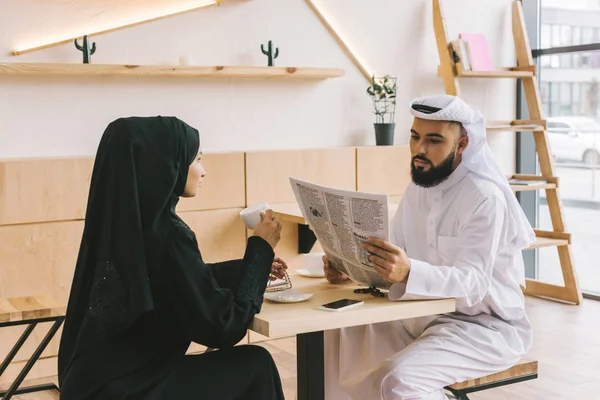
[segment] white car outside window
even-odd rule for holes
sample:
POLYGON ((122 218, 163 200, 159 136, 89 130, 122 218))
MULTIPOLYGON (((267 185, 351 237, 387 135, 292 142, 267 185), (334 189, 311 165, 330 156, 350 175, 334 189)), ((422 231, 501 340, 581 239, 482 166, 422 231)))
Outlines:
POLYGON ((592 119, 585 117, 554 117, 547 119, 547 130, 550 143, 551 151, 557 162, 581 162, 587 165, 600 165, 600 124, 592 119))

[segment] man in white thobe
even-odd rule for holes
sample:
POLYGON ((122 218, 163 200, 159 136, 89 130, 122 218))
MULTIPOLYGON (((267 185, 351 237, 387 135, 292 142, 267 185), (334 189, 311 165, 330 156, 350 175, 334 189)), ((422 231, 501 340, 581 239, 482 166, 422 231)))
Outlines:
MULTIPOLYGON (((414 117, 410 142, 412 179, 392 221, 391 243, 372 238, 365 248, 379 273, 392 284, 387 297, 393 301, 436 298, 456 298, 456 312, 448 314, 329 331, 325 333, 326 400, 406 400, 410 399, 435 400, 447 399, 443 388, 448 385, 502 371, 516 364, 531 347, 532 332, 524 307, 524 297, 519 285, 525 285, 522 249, 534 240, 534 233, 502 172, 495 162, 485 139, 485 122, 480 112, 457 97, 442 95, 417 99, 411 103, 410 111, 414 117)), ((324 259, 326 276, 333 283, 347 280, 324 259)))

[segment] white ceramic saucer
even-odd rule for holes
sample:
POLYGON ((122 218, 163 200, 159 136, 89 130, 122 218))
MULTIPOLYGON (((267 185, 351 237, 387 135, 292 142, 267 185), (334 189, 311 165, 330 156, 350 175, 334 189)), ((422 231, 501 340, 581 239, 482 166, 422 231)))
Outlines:
POLYGON ((289 289, 284 291, 278 292, 269 293, 265 293, 264 296, 267 299, 275 302, 286 303, 292 303, 305 301, 314 295, 310 293, 304 293, 293 289, 289 289))
POLYGON ((311 271, 307 269, 299 269, 295 271, 295 272, 304 277, 318 278, 322 278, 325 277, 324 271, 321 269, 322 270, 311 271))

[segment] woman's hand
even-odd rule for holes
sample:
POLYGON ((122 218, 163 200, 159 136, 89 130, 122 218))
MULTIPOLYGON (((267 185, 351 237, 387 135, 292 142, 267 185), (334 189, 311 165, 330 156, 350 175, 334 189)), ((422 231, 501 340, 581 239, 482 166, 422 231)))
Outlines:
POLYGON ((273 281, 277 279, 284 279, 285 277, 285 272, 288 268, 287 263, 286 265, 285 261, 278 257, 275 257, 273 262, 272 265, 271 273, 269 277, 269 281, 273 281))
POLYGON ((331 267, 326 255, 323 256, 324 270, 325 276, 328 281, 333 284, 340 284, 345 282, 349 279, 346 275, 331 267))
POLYGON ((278 243, 280 239, 281 232, 282 226, 278 219, 279 218, 274 217, 270 209, 265 212, 260 214, 261 220, 257 225, 254 231, 254 236, 258 236, 262 238, 270 244, 273 249, 275 248, 278 243))

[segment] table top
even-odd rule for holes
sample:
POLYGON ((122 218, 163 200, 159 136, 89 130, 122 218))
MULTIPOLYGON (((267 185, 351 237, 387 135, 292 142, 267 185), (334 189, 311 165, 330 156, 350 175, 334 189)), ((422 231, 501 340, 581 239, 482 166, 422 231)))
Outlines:
POLYGON ((386 297, 382 298, 375 297, 370 294, 357 294, 352 291, 358 286, 352 282, 340 285, 329 284, 324 278, 309 278, 301 276, 290 270, 289 274, 292 281, 293 289, 308 293, 314 293, 313 297, 303 302, 291 303, 276 303, 264 298, 261 312, 256 315, 249 329, 270 338, 291 336, 299 334, 362 325, 447 313, 455 311, 455 299, 391 301, 386 297), (364 300, 364 304, 350 309, 335 312, 320 310, 315 307, 323 304, 344 298, 364 300))

